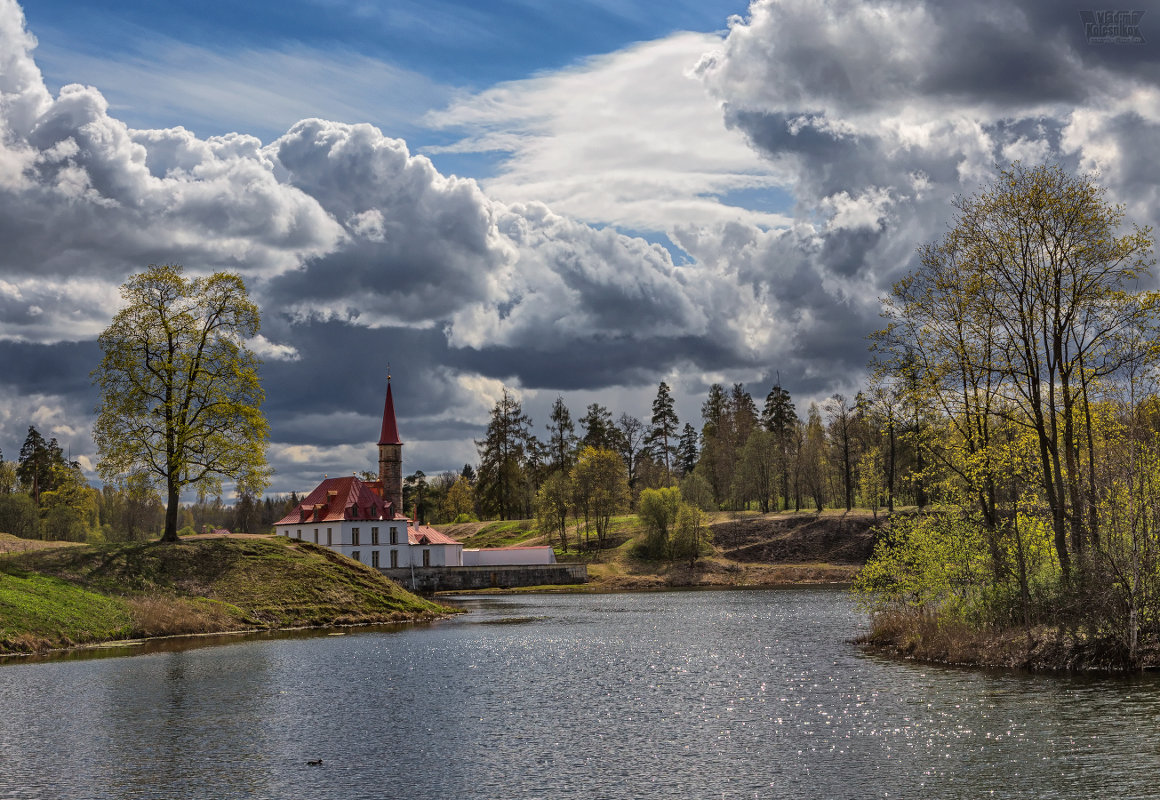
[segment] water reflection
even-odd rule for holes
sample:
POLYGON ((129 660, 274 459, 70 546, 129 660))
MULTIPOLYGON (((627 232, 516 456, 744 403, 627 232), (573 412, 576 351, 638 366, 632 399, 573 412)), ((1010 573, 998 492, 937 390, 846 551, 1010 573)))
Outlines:
POLYGON ((460 598, 471 614, 400 633, 355 630, 339 638, 315 632, 130 658, 15 665, 0 669, 0 797, 27 798, 324 798, 663 797, 973 797, 990 793, 1008 797, 1152 796, 1160 758, 1160 686, 1152 675, 1126 680, 1063 678, 933 668, 861 656, 849 643, 863 622, 842 592, 798 591, 460 598))

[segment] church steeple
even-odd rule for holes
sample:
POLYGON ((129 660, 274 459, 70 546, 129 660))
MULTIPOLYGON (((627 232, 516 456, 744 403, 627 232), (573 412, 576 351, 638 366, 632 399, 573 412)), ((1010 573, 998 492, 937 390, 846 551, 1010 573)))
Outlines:
POLYGON ((388 373, 387 380, 388 384, 384 408, 383 419, 379 443, 379 445, 390 444, 402 445, 398 434, 393 401, 390 379, 390 374, 388 373))
POLYGON ((387 381, 387 388, 380 439, 378 443, 379 457, 379 477, 383 487, 383 498, 393 504, 394 513, 399 514, 403 513, 402 502, 402 489, 403 481, 401 452, 403 444, 399 437, 396 421, 390 380, 391 376, 388 370, 387 381))

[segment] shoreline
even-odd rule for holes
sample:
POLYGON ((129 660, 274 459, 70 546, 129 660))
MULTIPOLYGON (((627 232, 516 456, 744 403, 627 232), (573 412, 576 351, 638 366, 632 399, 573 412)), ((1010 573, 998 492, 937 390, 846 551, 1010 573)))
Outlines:
POLYGON ((872 621, 870 631, 852 641, 864 653, 900 661, 969 669, 1014 671, 1029 674, 1130 676, 1160 670, 1160 638, 1150 637, 1140 640, 1136 663, 1131 663, 1123 643, 1111 635, 1092 636, 1045 625, 1036 626, 1029 630, 1022 628, 981 631, 956 621, 943 622, 914 615, 892 614, 872 621))
POLYGON ((121 650, 134 651, 123 655, 139 655, 192 649, 199 640, 206 642, 205 646, 215 646, 219 643, 210 639, 241 640, 247 637, 260 637, 283 638, 294 633, 307 633, 333 636, 346 635, 347 631, 381 629, 404 629, 411 626, 431 624, 465 613, 462 609, 447 606, 448 612, 425 617, 416 617, 390 621, 324 625, 293 626, 276 628, 249 628, 161 635, 88 642, 71 646, 30 652, 0 652, 0 668, 15 662, 25 663, 39 661, 68 660, 72 657, 118 657, 123 654, 108 653, 104 651, 121 650), (170 648, 167 644, 177 645, 170 648))

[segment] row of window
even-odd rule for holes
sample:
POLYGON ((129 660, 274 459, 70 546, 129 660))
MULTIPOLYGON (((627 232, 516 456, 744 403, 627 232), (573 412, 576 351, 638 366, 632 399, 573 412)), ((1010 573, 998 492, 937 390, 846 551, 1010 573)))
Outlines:
MULTIPOLYGON (((380 545, 379 527, 371 527, 371 545, 380 545)), ((351 530, 352 536, 351 546, 360 546, 360 529, 356 527, 351 530)), ((398 528, 391 527, 389 534, 389 544, 394 545, 398 545, 398 528)), ((326 528, 326 546, 333 546, 333 536, 331 528, 326 528)), ((320 544, 319 529, 315 528, 313 532, 314 544, 320 544)), ((296 530, 296 538, 302 539, 302 529, 296 530)))
MULTIPOLYGON (((422 554, 423 567, 431 566, 431 554, 429 549, 423 549, 422 554)), ((398 568, 398 550, 390 550, 390 568, 398 568)), ((377 527, 373 527, 371 531, 372 545, 379 545, 379 533, 377 527)), ((380 567, 379 558, 379 551, 372 551, 371 567, 380 567)), ((352 545, 358 546, 360 537, 358 528, 353 528, 352 533, 352 545)), ((331 546, 333 537, 332 528, 326 528, 326 545, 331 546)), ((390 544, 397 545, 397 529, 393 528, 390 531, 390 544)), ((319 529, 313 529, 314 543, 318 544, 320 540, 319 529)), ((351 552, 351 557, 357 561, 361 561, 360 552, 356 550, 351 552)), ((295 533, 297 539, 302 539, 302 530, 298 529, 295 533)))
MULTIPOLYGON (((398 567, 398 550, 389 550, 390 560, 390 568, 394 569, 398 567)), ((376 568, 380 567, 380 551, 375 550, 371 552, 371 566, 376 568)), ((423 558, 423 566, 428 567, 431 565, 430 550, 424 549, 422 554, 423 558)), ((360 552, 356 550, 351 552, 351 557, 357 561, 361 561, 360 552)))

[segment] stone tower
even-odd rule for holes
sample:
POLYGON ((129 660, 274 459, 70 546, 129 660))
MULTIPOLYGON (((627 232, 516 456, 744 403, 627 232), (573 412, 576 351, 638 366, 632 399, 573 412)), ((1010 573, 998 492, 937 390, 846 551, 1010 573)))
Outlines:
POLYGON ((402 459, 402 448, 403 444, 398 435, 389 374, 380 439, 378 443, 379 457, 379 478, 382 483, 384 500, 393 503, 394 514, 403 514, 402 488, 403 484, 402 459))

